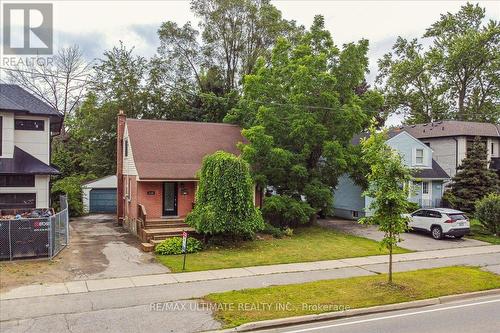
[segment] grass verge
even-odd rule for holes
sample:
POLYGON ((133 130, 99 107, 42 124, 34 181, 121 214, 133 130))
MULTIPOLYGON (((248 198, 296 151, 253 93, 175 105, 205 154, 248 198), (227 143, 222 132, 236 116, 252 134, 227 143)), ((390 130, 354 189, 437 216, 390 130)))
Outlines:
POLYGON ((500 245, 500 237, 494 235, 490 233, 481 226, 480 222, 476 219, 472 219, 470 222, 471 226, 471 233, 466 237, 469 238, 475 239, 477 240, 486 242, 497 245, 500 245))
POLYGON ((391 286, 386 283, 387 279, 387 274, 372 276, 320 281, 300 284, 279 286, 211 294, 205 297, 205 301, 215 303, 214 308, 218 309, 215 315, 226 327, 233 327, 249 322, 335 311, 347 307, 351 309, 398 303, 476 291, 500 288, 500 276, 472 267, 448 267, 444 268, 431 269, 397 273, 393 275, 395 284, 391 286))
MULTIPOLYGON (((346 234, 320 227, 305 227, 296 229, 293 236, 280 239, 268 239, 248 241, 229 247, 213 247, 197 253, 187 255, 186 271, 195 271, 264 265, 304 262, 376 255, 387 254, 387 250, 380 250, 378 242, 364 238, 346 234)), ((171 255, 167 256, 157 255, 157 260, 177 273, 182 270, 182 255, 171 255)), ((400 248, 396 248, 394 253, 405 253, 410 251, 400 248)))

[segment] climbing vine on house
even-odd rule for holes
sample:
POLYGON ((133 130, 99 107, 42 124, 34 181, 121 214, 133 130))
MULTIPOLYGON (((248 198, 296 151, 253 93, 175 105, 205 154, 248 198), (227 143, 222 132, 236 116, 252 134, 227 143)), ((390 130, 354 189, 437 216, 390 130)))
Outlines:
POLYGON ((253 188, 254 184, 250 174, 248 162, 234 155, 223 151, 219 151, 205 157, 199 175, 199 184, 196 196, 196 204, 193 210, 186 218, 186 222, 199 233, 207 235, 228 234, 239 236, 249 236, 264 228, 264 223, 260 211, 253 205, 253 188))

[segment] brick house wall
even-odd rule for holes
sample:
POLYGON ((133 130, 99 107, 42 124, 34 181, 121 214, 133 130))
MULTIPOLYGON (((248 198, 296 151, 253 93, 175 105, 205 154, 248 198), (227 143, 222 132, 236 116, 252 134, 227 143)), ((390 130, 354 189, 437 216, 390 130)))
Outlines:
POLYGON ((137 198, 137 185, 136 176, 124 175, 123 183, 125 187, 125 194, 126 198, 124 200, 124 211, 125 217, 136 219, 137 217, 137 203, 138 205, 137 198))
POLYGON ((162 216, 163 204, 163 182, 138 182, 138 202, 145 206, 148 219, 155 218, 159 218, 162 216))
POLYGON ((184 217, 192 210, 195 199, 195 194, 197 186, 197 182, 178 182, 178 214, 180 217, 184 217))

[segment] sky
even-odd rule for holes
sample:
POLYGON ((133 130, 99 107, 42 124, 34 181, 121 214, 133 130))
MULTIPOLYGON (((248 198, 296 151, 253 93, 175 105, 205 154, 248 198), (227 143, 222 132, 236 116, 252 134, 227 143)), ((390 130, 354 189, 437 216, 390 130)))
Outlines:
MULTIPOLYGON (((170 20, 182 25, 188 21, 194 22, 195 27, 198 21, 190 11, 189 1, 158 1, 122 0, 100 1, 96 0, 78 1, 67 0, 51 1, 46 0, 42 3, 53 2, 55 49, 73 44, 79 44, 85 55, 89 60, 102 57, 104 51, 118 45, 121 39, 128 48, 133 46, 136 54, 148 57, 154 54, 159 44, 156 32, 162 22, 170 20)), ((370 41, 370 73, 367 78, 369 83, 373 83, 377 70, 377 59, 389 51, 398 36, 409 38, 421 37, 427 27, 437 20, 442 13, 458 11, 465 1, 331 1, 280 0, 271 2, 282 12, 284 18, 294 20, 308 28, 316 14, 324 14, 326 26, 330 31, 337 45, 365 38, 370 41)), ((486 10, 487 18, 500 20, 500 1, 478 1, 486 10)), ((5 1, 1 2, 36 2, 32 0, 28 1, 5 1)), ((397 118, 390 121, 396 123, 401 120, 397 118)))

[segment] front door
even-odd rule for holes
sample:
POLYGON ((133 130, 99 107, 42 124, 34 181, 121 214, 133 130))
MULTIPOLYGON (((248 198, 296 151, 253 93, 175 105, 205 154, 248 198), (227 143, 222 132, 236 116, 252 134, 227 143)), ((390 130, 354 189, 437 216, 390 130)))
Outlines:
POLYGON ((422 181, 422 191, 421 195, 422 201, 422 207, 432 207, 432 183, 428 181, 424 181, 423 183, 422 181))
POLYGON ((177 183, 173 182, 165 182, 163 188, 163 215, 166 216, 176 216, 177 214, 177 183))

